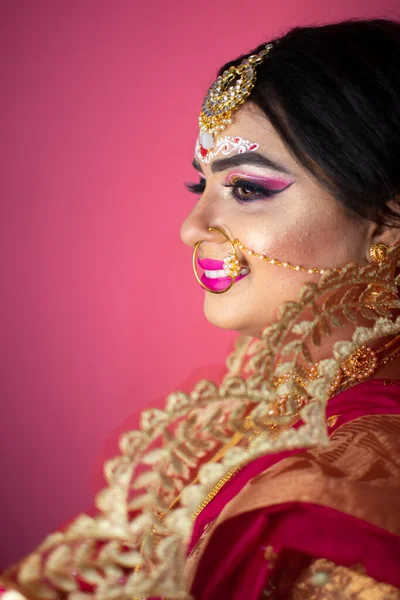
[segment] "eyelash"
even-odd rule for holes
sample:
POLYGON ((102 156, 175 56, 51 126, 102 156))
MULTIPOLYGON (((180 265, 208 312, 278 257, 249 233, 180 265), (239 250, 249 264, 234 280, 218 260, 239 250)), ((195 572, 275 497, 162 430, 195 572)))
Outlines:
MULTIPOLYGON (((255 183, 245 179, 237 179, 232 183, 222 184, 223 186, 232 190, 231 193, 235 200, 241 203, 247 203, 265 198, 271 197, 279 193, 284 190, 271 191, 255 183), (238 192, 238 190, 244 190, 245 188, 251 192, 248 196, 241 196, 238 192)), ((205 189, 205 184, 206 180, 203 178, 197 183, 189 183, 185 185, 188 191, 195 194, 202 194, 205 189)))
POLYGON ((204 192, 205 188, 205 181, 207 181, 203 178, 201 178, 199 182, 195 183, 185 183, 185 186, 190 193, 197 194, 201 194, 204 192))

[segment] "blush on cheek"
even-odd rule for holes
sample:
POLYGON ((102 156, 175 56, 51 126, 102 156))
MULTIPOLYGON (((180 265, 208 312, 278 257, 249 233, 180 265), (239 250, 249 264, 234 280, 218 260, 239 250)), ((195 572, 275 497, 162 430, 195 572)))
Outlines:
POLYGON ((276 254, 282 251, 283 246, 288 246, 283 238, 276 239, 272 233, 267 234, 263 232, 252 231, 241 240, 247 247, 258 253, 268 256, 272 256, 275 258, 280 258, 276 254))
MULTIPOLYGON (((288 232, 278 235, 271 234, 267 235, 264 233, 254 231, 240 239, 246 247, 257 253, 280 262, 287 262, 293 264, 309 264, 310 250, 310 245, 302 240, 294 237, 292 232, 288 232)), ((244 251, 245 260, 251 264, 253 268, 258 266, 259 261, 263 270, 265 263, 258 260, 257 257, 248 256, 248 252, 244 251)))

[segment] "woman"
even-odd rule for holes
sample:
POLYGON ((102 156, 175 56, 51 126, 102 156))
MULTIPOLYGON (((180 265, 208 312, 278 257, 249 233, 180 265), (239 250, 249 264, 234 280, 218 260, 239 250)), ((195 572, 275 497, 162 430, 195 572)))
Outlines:
POLYGON ((399 292, 400 240, 398 196, 400 190, 400 69, 396 61, 400 50, 400 26, 392 21, 350 21, 316 28, 297 28, 282 37, 223 67, 203 102, 194 165, 201 179, 188 188, 201 196, 182 227, 182 240, 194 249, 193 262, 196 278, 205 290, 205 315, 211 323, 242 333, 236 352, 229 358, 227 375, 220 387, 202 380, 191 394, 174 393, 167 400, 166 410, 144 411, 138 431, 128 432, 121 437, 121 455, 105 465, 108 487, 97 496, 94 516, 80 515, 62 531, 50 535, 36 551, 3 574, 4 600, 12 597, 89 599, 168 598, 223 599, 400 598, 400 435, 400 341, 399 292))

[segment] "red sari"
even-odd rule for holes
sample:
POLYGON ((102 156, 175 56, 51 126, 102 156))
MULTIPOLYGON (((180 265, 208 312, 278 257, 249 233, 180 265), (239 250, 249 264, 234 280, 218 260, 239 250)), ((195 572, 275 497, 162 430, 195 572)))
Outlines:
MULTIPOLYGON (((338 395, 328 402, 327 417, 330 441, 328 446, 270 454, 253 461, 231 478, 196 519, 187 565, 187 578, 195 600, 324 600, 400 600, 400 381, 369 380, 338 395)), ((81 582, 79 599, 93 590, 81 582)), ((13 568, 11 568, 6 588, 13 588, 13 568)), ((66 597, 62 592, 57 592, 57 598, 66 597)))
POLYGON ((193 596, 197 600, 258 600, 262 598, 400 598, 400 518, 400 381, 370 380, 341 393, 329 401, 327 409, 330 443, 328 447, 306 450, 294 450, 261 457, 240 470, 222 489, 196 519, 187 570, 193 596), (359 595, 342 595, 346 586, 352 594, 356 582, 359 595))

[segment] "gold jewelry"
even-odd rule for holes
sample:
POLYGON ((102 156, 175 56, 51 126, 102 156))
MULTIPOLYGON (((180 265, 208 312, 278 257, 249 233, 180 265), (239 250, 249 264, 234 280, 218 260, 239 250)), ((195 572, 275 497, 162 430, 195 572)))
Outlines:
POLYGON ((228 235, 220 228, 213 227, 209 227, 208 231, 218 231, 230 244, 233 251, 224 258, 224 269, 227 277, 231 279, 231 281, 225 289, 221 290, 211 290, 200 278, 197 271, 197 254, 200 246, 204 240, 198 241, 195 246, 192 259, 192 266, 197 281, 205 290, 215 294, 221 294, 227 291, 232 287, 240 273, 240 263, 236 253, 235 247, 228 235))
POLYGON ((366 307, 370 309, 374 309, 376 307, 379 296, 384 292, 384 288, 382 285, 374 284, 370 284, 367 289, 365 293, 364 299, 366 307))
POLYGON ((370 258, 373 263, 382 263, 386 262, 389 247, 387 244, 383 243, 376 243, 371 246, 371 247, 369 251, 370 258))
POLYGON ((228 254, 224 259, 223 263, 226 276, 234 280, 240 273, 241 267, 240 269, 240 264, 239 260, 235 254, 228 254))
MULTIPOLYGON (((217 231, 222 234, 232 247, 232 253, 229 253, 224 259, 224 269, 227 277, 231 278, 231 282, 225 289, 216 291, 211 289, 202 282, 197 271, 197 253, 200 246, 204 240, 201 240, 196 243, 193 254, 192 263, 194 273, 197 281, 206 290, 215 294, 222 294, 229 290, 233 285, 241 270, 239 258, 236 253, 236 247, 250 256, 253 256, 270 264, 280 267, 287 268, 291 270, 305 272, 309 274, 317 274, 322 275, 326 269, 319 269, 314 267, 308 268, 298 265, 294 265, 289 262, 280 260, 266 256, 251 249, 246 246, 237 239, 231 240, 227 234, 221 228, 209 227, 209 231, 217 231)), ((335 268, 330 270, 336 272, 340 272, 340 268, 335 268)))
POLYGON ((380 367, 394 360, 400 353, 400 335, 397 335, 382 347, 376 350, 364 345, 358 348, 346 358, 337 373, 330 387, 329 399, 335 394, 351 387, 357 382, 369 377, 380 367), (379 357, 394 346, 396 347, 386 356, 381 358, 379 357))
POLYGON ((343 363, 341 367, 344 374, 353 379, 359 380, 360 381, 372 375, 377 366, 377 353, 371 348, 365 345, 356 349, 343 363))
MULTIPOLYGON (((259 338, 241 337, 228 361, 228 372, 220 385, 204 380, 200 381, 190 393, 176 392, 168 396, 164 409, 147 409, 142 413, 139 429, 124 433, 120 440, 120 454, 106 463, 104 471, 108 486, 96 496, 96 515, 81 514, 63 530, 51 535, 26 559, 2 575, 2 581, 14 583, 32 599, 78 593, 83 583, 93 586, 93 594, 102 593, 104 597, 183 597, 186 587, 184 570, 193 519, 243 465, 261 456, 282 451, 314 447, 329 441, 324 409, 331 394, 330 388, 339 369, 343 380, 335 394, 359 382, 343 372, 341 366, 350 353, 365 343, 375 347, 378 367, 400 357, 400 321, 397 317, 400 280, 396 275, 400 266, 400 244, 389 249, 386 264, 347 265, 338 272, 329 272, 316 283, 306 282, 295 300, 284 303, 275 322, 268 325, 259 338), (329 339, 337 328, 350 323, 354 324, 353 341, 329 339), (375 311, 366 311, 365 292, 371 284, 378 293, 375 311), (327 337, 326 351, 332 347, 333 356, 314 363, 314 347, 319 347, 327 337), (283 428, 289 428, 300 411, 301 422, 286 435, 279 435, 283 428), (220 448, 225 450, 216 463, 210 462, 207 456, 220 448), (102 542, 101 552, 92 552, 100 538, 102 542), (185 490, 195 476, 199 477, 187 494, 185 490), (246 428, 246 419, 251 419, 253 425, 249 432, 246 428), (269 410, 277 408, 279 414, 269 416, 269 410), (306 407, 300 407, 304 391, 306 407), (309 372, 313 364, 319 374, 309 372), (382 339, 390 340, 382 346, 382 339), (179 493, 179 501, 173 504, 179 493)), ((338 417, 333 414, 328 425, 338 417)))
POLYGON ((203 102, 199 118, 199 124, 200 130, 199 141, 203 149, 208 150, 214 146, 215 138, 219 133, 232 123, 231 116, 248 98, 255 85, 256 79, 256 68, 264 59, 268 55, 274 44, 268 44, 258 55, 252 55, 244 60, 237 66, 233 66, 223 72, 211 86, 208 91, 203 102))
MULTIPOLYGON (((238 239, 234 239, 232 242, 233 245, 239 247, 239 249, 251 256, 254 256, 271 264, 277 266, 287 268, 292 270, 306 272, 310 274, 320 274, 322 275, 325 271, 325 269, 312 268, 308 268, 298 265, 294 265, 288 262, 287 261, 283 262, 277 259, 271 258, 267 256, 250 249, 242 243, 238 239)), ((341 270, 339 268, 329 269, 334 272, 338 272, 341 270)))

